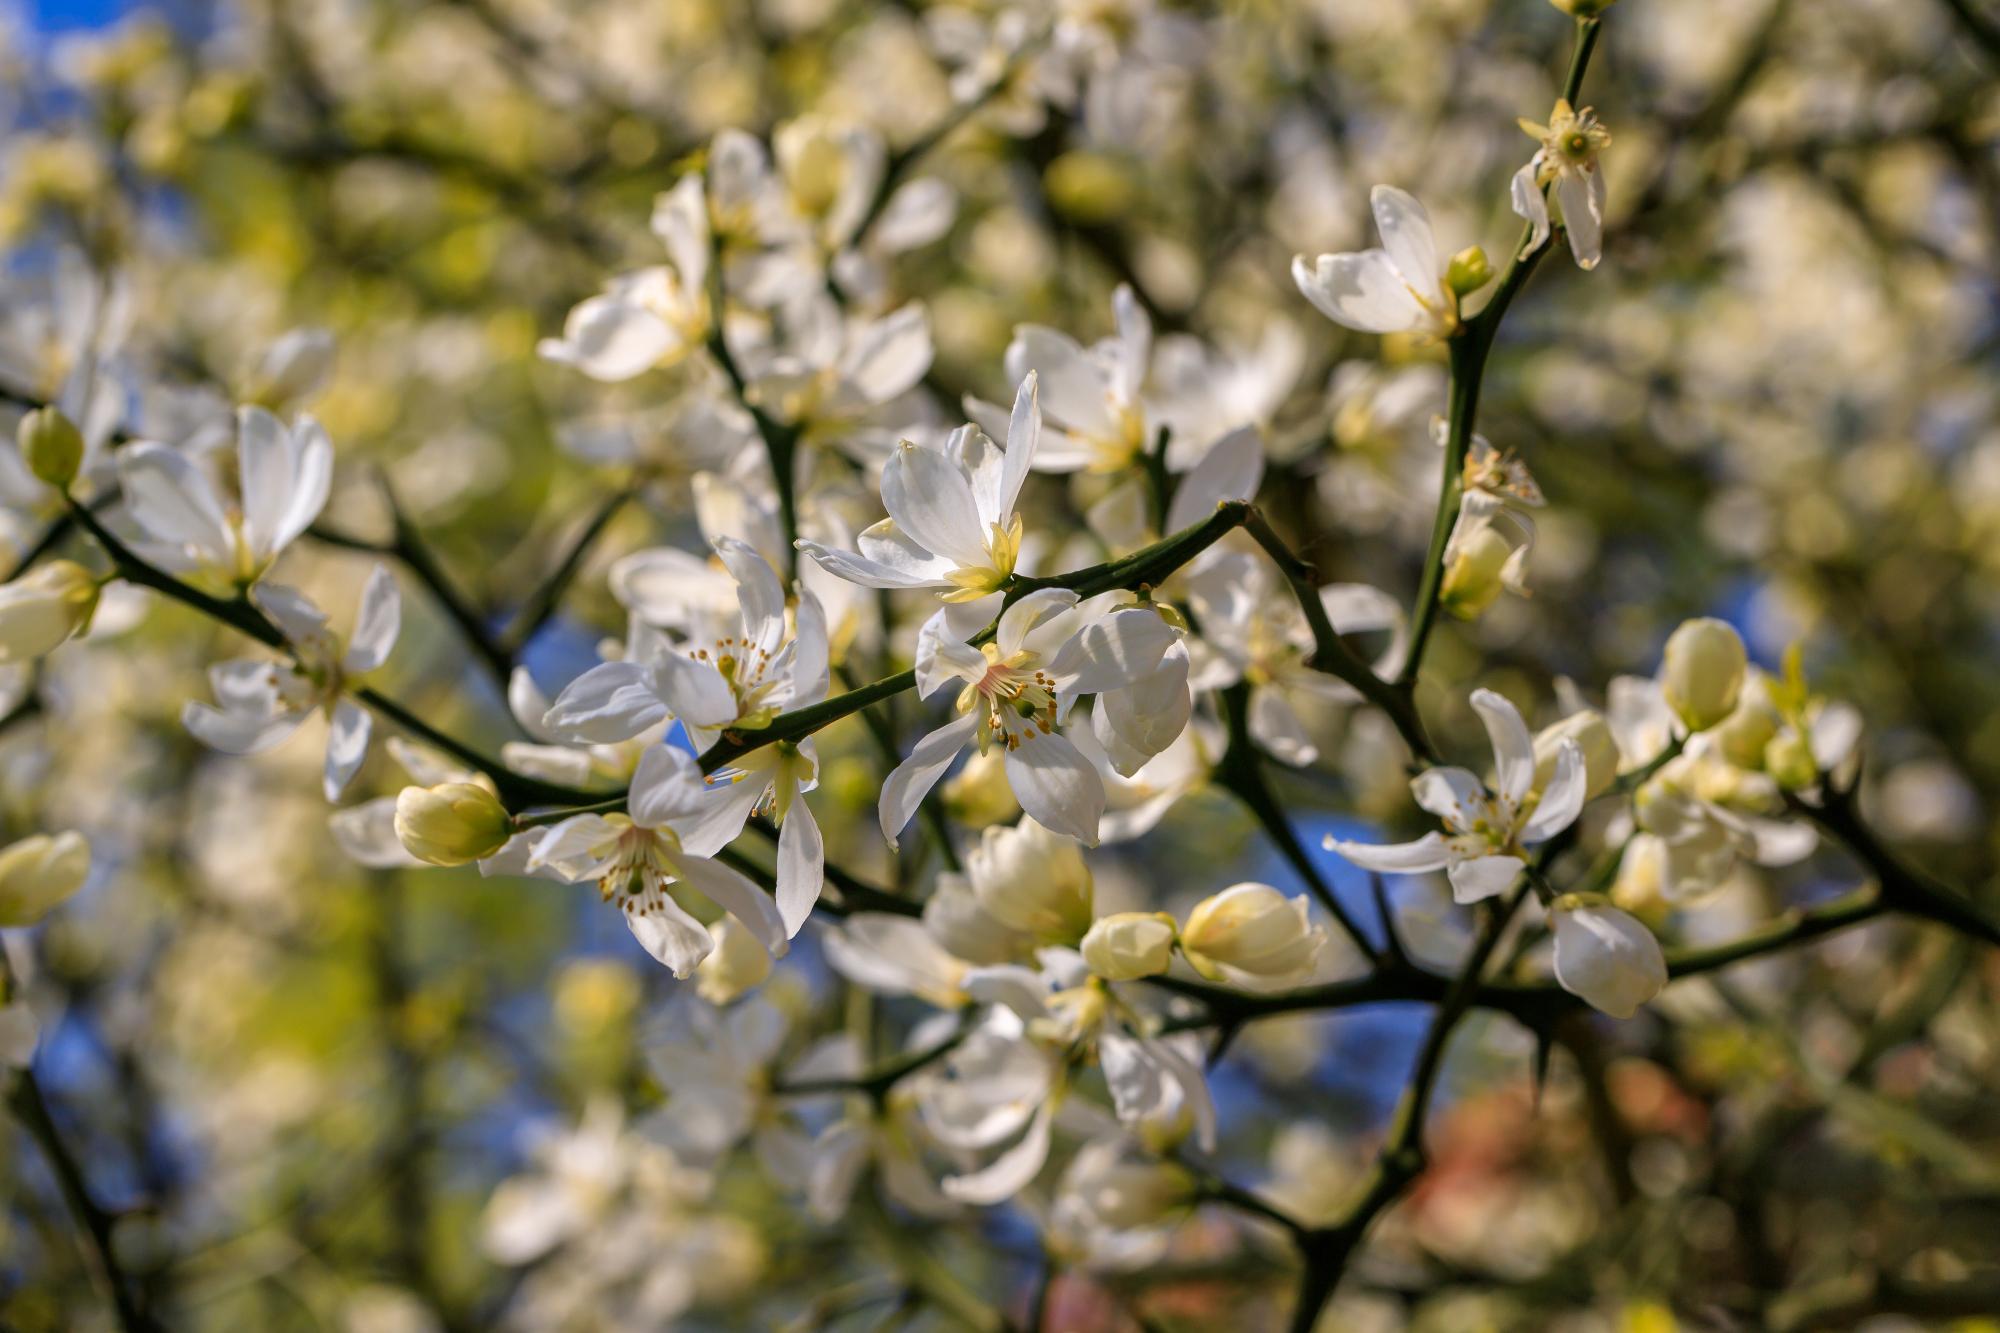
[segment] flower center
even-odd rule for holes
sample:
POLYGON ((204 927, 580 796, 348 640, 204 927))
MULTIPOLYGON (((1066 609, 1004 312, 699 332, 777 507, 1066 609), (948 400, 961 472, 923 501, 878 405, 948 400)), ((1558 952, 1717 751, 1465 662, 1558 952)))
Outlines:
POLYGON ((1008 750, 1016 749, 1026 739, 1053 732, 1056 724, 1056 692, 1053 680, 1039 668, 1037 654, 1021 650, 1003 661, 996 646, 988 643, 981 650, 988 664, 982 676, 967 686, 956 703, 961 712, 984 710, 977 735, 980 752, 984 755, 996 738, 1008 750))

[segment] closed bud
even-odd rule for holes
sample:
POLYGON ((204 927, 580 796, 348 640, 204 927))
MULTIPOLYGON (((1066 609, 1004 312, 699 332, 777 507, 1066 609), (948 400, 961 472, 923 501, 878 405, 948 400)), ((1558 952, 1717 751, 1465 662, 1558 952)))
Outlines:
POLYGON ((1585 761, 1586 777, 1586 799, 1593 799, 1608 790, 1616 780, 1620 756, 1616 741, 1608 723, 1602 714, 1593 709, 1583 709, 1543 729, 1534 737, 1534 753, 1536 761, 1535 790, 1543 790, 1552 777, 1563 740, 1574 740, 1585 761))
POLYGON ((440 866, 464 865, 494 853, 509 840, 514 830, 511 816, 490 788, 473 782, 450 782, 428 788, 409 786, 397 796, 394 824, 399 839, 410 854, 427 863, 440 866))
POLYGON ((78 474, 84 450, 84 441, 77 427, 59 410, 53 407, 43 407, 30 412, 21 420, 17 433, 17 443, 27 467, 42 482, 59 490, 66 490, 78 474))
POLYGON ((13 664, 41 658, 87 627, 98 603, 101 586, 97 578, 75 562, 60 559, 44 562, 20 578, 0 587, 0 664, 13 664))
POLYGON ((1795 791, 1813 787, 1819 780, 1819 766, 1808 739, 1796 730, 1789 730, 1772 738, 1766 745, 1763 756, 1763 767, 1783 789, 1795 791))
POLYGON ((1480 246, 1475 245, 1455 253, 1449 262, 1445 277, 1446 286, 1460 298, 1473 294, 1492 280, 1494 274, 1487 256, 1480 246))
POLYGON ((81 834, 69 831, 53 836, 37 834, 13 843, 0 852, 0 927, 20 927, 34 924, 80 888, 89 874, 90 848, 81 834))
POLYGON ((1559 984, 1597 1009, 1616 1018, 1628 1018, 1663 989, 1668 978, 1664 957, 1656 938, 1639 920, 1595 894, 1566 894, 1554 901, 1549 914, 1554 936, 1554 970, 1559 984))
POLYGON ((1126 912, 1107 915, 1094 923, 1081 941, 1080 951, 1093 973, 1109 981, 1123 981, 1164 974, 1170 965, 1177 927, 1173 918, 1165 913, 1126 912))
POLYGON ((1457 545, 1450 557, 1440 591, 1441 602, 1447 611, 1463 619, 1473 619, 1482 613, 1498 598, 1504 587, 1503 571, 1514 551, 1505 538, 1491 526, 1482 526, 1457 545))
POLYGON ((1286 899, 1277 889, 1257 883, 1241 883, 1204 900, 1192 910, 1179 940, 1184 957, 1202 976, 1252 989, 1273 990, 1300 984, 1311 978, 1327 938, 1325 928, 1311 924, 1305 897, 1286 899))
POLYGON ((1741 639, 1734 627, 1718 619, 1706 617, 1684 621, 1670 637, 1666 645, 1660 683, 1667 703, 1692 732, 1704 731, 1727 719, 1736 707, 1747 672, 1747 656, 1741 639))
POLYGON ((1736 707, 1711 733, 1721 755, 1728 763, 1744 769, 1756 770, 1763 766, 1766 747, 1776 734, 1783 720, 1769 704, 1766 692, 1763 688, 1745 688, 1736 707))
POLYGON ((1078 842, 1024 817, 1015 827, 989 827, 967 859, 967 875, 980 906, 999 923, 1047 943, 1074 945, 1093 924, 1093 883, 1078 842))
POLYGON ((714 1005, 725 1005, 762 984, 772 973, 772 958, 755 935, 731 916, 724 915, 708 927, 714 946, 696 967, 696 989, 701 998, 714 1005))
POLYGON ((1592 19, 1601 15, 1613 5, 1617 0, 1550 0, 1551 5, 1560 11, 1579 19, 1592 19))

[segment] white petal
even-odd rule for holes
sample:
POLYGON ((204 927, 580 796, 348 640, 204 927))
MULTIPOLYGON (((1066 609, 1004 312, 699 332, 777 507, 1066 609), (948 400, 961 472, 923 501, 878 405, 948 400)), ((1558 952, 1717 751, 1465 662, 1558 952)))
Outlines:
POLYGON ((1407 287, 1386 253, 1380 249, 1362 252, 1323 255, 1309 268, 1301 256, 1293 260, 1293 277, 1300 291, 1317 309, 1338 324, 1363 332, 1378 333, 1406 332, 1426 327, 1431 318, 1407 287))
POLYGON ((988 521, 1005 525, 1015 508, 1020 490, 1038 455, 1042 425, 1039 398, 1040 375, 1032 369, 1019 383, 1010 418, 996 512, 988 517, 988 521))
POLYGON ((186 729, 205 744, 224 753, 246 755, 264 752, 287 740, 302 724, 305 715, 300 713, 271 713, 221 710, 197 701, 191 701, 183 707, 182 722, 186 729))
POLYGON ((914 660, 919 697, 928 698, 938 690, 954 682, 974 682, 984 677, 988 664, 981 650, 960 641, 951 633, 943 610, 932 614, 919 631, 914 660))
POLYGON ((1453 889, 1454 900, 1461 904, 1470 904, 1505 892, 1512 887, 1525 865, 1519 858, 1508 856, 1486 856, 1455 862, 1449 866, 1447 873, 1453 889))
POLYGON ((1249 500, 1255 495, 1264 471, 1263 449, 1255 427, 1245 426, 1227 433, 1178 484, 1164 524, 1166 533, 1178 532, 1209 517, 1219 503, 1228 500, 1249 500))
POLYGON ((324 792, 328 802, 336 801, 366 758, 372 727, 372 718, 369 712, 351 700, 343 698, 336 706, 330 722, 323 777, 324 792))
POLYGON ((662 743, 648 746, 636 766, 628 793, 627 810, 634 823, 643 828, 673 827, 677 830, 682 822, 697 820, 713 802, 715 795, 708 787, 693 756, 677 746, 662 743))
POLYGON ((668 716, 668 708, 655 689, 652 673, 633 661, 601 663, 573 681, 560 692, 542 722, 554 734, 594 743, 610 743, 631 739, 668 716))
POLYGON ((822 836, 808 804, 802 798, 793 801, 783 821, 778 846, 777 871, 777 905, 788 938, 795 937, 811 913, 821 894, 824 876, 824 845, 822 836))
POLYGON ((1117 773, 1130 779, 1143 765, 1178 739, 1192 715, 1192 696, 1188 686, 1190 656, 1184 643, 1175 643, 1163 657, 1159 668, 1124 688, 1100 693, 1092 712, 1092 731, 1103 745, 1117 773))
POLYGON ((1047 828, 1094 847, 1099 839, 1099 827, 1106 799, 1101 777, 1074 744, 1059 733, 1035 734, 1005 754, 1004 767, 1012 789, 1024 812, 1047 828))
POLYGON ((1039 325, 1019 325, 1005 355, 1005 369, 1010 378, 1021 384, 1032 373, 1046 394, 1046 409, 1052 420, 1070 430, 1099 437, 1114 435, 1117 425, 1111 413, 1107 385, 1097 363, 1067 334, 1039 325))
POLYGON ((924 549, 961 567, 984 568, 991 562, 985 544, 988 534, 965 471, 942 453, 904 441, 883 468, 880 498, 897 528, 924 549))
POLYGON ((1289 699, 1281 689, 1271 685, 1257 685, 1250 688, 1248 730, 1259 746, 1279 761, 1294 767, 1302 767, 1312 763, 1318 756, 1317 747, 1289 699))
POLYGON ((677 979, 686 979, 713 949, 713 940, 707 928, 682 908, 666 893, 654 890, 639 898, 626 897, 623 901, 625 921, 632 934, 646 952, 669 969, 677 979))
POLYGON ((1421 873, 1443 868, 1453 860, 1450 848, 1440 834, 1432 832, 1413 842, 1401 844, 1370 844, 1326 837, 1323 841, 1324 847, 1337 853, 1360 868, 1398 874, 1421 873))
POLYGON ((1440 280, 1442 270, 1428 214, 1419 201, 1405 191, 1379 184, 1371 191, 1370 202, 1384 249, 1405 283, 1418 294, 1435 305, 1441 304, 1443 295, 1440 280))
POLYGON ((1531 224, 1531 234, 1526 248, 1531 251, 1537 249, 1547 241, 1551 228, 1549 211, 1541 188, 1536 179, 1539 154, 1512 176, 1510 184, 1510 198, 1513 211, 1531 224))
POLYGON ((620 294, 609 293, 585 299, 571 311, 565 322, 563 339, 542 339, 537 351, 545 360, 568 365, 601 382, 613 383, 633 379, 661 363, 682 346, 681 336, 658 315, 620 294))
POLYGON ((177 546, 191 547, 218 564, 231 559, 234 535, 208 476, 193 462, 175 449, 149 441, 137 441, 116 451, 120 481, 127 506, 134 520, 156 539, 177 546))
POLYGON ((789 947, 786 925, 772 896, 746 876, 720 863, 692 856, 683 856, 675 860, 675 867, 688 884, 717 904, 749 929, 757 940, 774 958, 785 956, 789 947))
POLYGON ((1055 1109, 1053 1101, 1044 1102, 1020 1140, 982 1169, 966 1174, 944 1178, 940 1185, 947 1195, 962 1202, 983 1205, 1005 1202, 1031 1183, 1046 1161, 1049 1150, 1055 1109))
POLYGON ((898 835, 914 815, 922 800, 942 777, 970 739, 980 719, 978 713, 969 713, 928 734, 918 741, 911 754, 887 776, 880 795, 878 814, 882 831, 891 848, 896 848, 898 835))
POLYGON ((1121 609, 1087 625, 1064 645, 1047 670, 1065 692, 1077 695, 1092 694, 1129 685, 1157 669, 1165 652, 1179 641, 1178 633, 1159 614, 1148 608, 1121 609))
POLYGON ((1411 781, 1412 794, 1419 807, 1439 818, 1456 831, 1467 831, 1478 817, 1486 794, 1484 784, 1469 771, 1455 767, 1437 767, 1426 770, 1411 781))
POLYGON ((1566 739, 1561 743, 1553 773, 1533 814, 1520 831, 1520 842, 1531 845, 1544 841, 1565 829, 1578 817, 1585 802, 1587 781, 1586 767, 1580 748, 1575 741, 1566 739))
POLYGON ((399 635, 401 619, 401 602, 399 586, 393 573, 386 565, 377 563, 364 587, 354 630, 343 663, 346 672, 361 674, 377 669, 387 660, 399 635))
POLYGON ((1595 268, 1601 257, 1603 214, 1605 193, 1604 178, 1601 171, 1594 171, 1582 180, 1573 173, 1565 173, 1558 178, 1555 187, 1573 257, 1580 268, 1587 270, 1595 268))
POLYGON ((295 451, 289 495, 275 531, 269 535, 269 552, 274 555, 287 546, 307 529, 323 509, 330 493, 333 461, 333 447, 323 428, 311 415, 300 415, 293 434, 295 451))
POLYGON ((842 360, 841 377, 871 404, 885 403, 917 385, 931 366, 933 349, 926 311, 922 305, 913 301, 884 318, 868 323, 859 330, 842 360))
POLYGON ((659 659, 654 672, 655 688, 675 717, 693 726, 715 727, 734 721, 738 714, 737 700, 728 682, 714 663, 693 658, 677 651, 670 651, 659 659))
POLYGON ((867 557, 802 538, 797 543, 797 548, 834 576, 863 587, 883 589, 908 589, 943 586, 945 582, 941 572, 934 575, 904 567, 891 566, 867 557))
POLYGON ((1518 808, 1532 788, 1536 766, 1531 736, 1519 712, 1511 702, 1490 689, 1474 690, 1470 700, 1485 726, 1494 752, 1497 793, 1518 808))
POLYGON ((268 554, 276 550, 276 538, 291 500, 296 478, 297 460, 292 436, 281 421, 264 407, 244 406, 237 410, 239 474, 245 541, 254 549, 268 554))
POLYGON ((824 699, 829 689, 829 638, 825 610, 815 593, 801 589, 795 611, 794 652, 791 674, 790 706, 794 708, 824 699))

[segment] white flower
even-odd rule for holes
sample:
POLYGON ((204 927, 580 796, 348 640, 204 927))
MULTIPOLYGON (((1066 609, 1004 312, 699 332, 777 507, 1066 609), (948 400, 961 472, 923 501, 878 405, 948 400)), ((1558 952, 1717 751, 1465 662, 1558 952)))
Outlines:
POLYGON ((250 379, 244 398, 275 411, 317 394, 331 377, 337 349, 333 333, 323 328, 305 327, 290 330, 276 338, 264 351, 250 379))
POLYGON ((708 210, 701 173, 691 173, 657 199, 651 221, 652 229, 667 250, 670 263, 619 275, 608 282, 601 293, 577 305, 567 317, 562 338, 542 340, 537 350, 547 360, 572 366, 594 379, 607 382, 627 381, 655 368, 674 365, 704 345, 710 329, 711 313, 707 285, 710 243, 708 210))
MULTIPOLYGON (((1316 645, 1310 627, 1291 594, 1262 559, 1216 561, 1194 584, 1202 631, 1199 644, 1209 650, 1198 683, 1208 688, 1248 681, 1248 728, 1260 747, 1280 761, 1297 767, 1312 763, 1319 753, 1299 712, 1306 706, 1355 703, 1361 698, 1351 685, 1309 664, 1316 645)), ((1390 638, 1372 668, 1380 675, 1394 675, 1407 648, 1402 604, 1381 591, 1363 584, 1331 584, 1320 589, 1320 600, 1334 629, 1344 636, 1385 631, 1390 638)))
POLYGON ((1597 154, 1610 143, 1610 136, 1588 107, 1576 112, 1566 99, 1558 99, 1547 126, 1521 119, 1521 129, 1540 142, 1537 151, 1512 179, 1510 192, 1513 210, 1532 225, 1528 249, 1538 249, 1548 238, 1552 222, 1545 189, 1554 185, 1557 217, 1567 234, 1574 259, 1581 269, 1593 269, 1600 260, 1606 189, 1597 154))
POLYGON ((932 911, 927 903, 924 920, 892 913, 872 912, 853 913, 826 931, 821 940, 829 965, 845 979, 881 995, 915 995, 940 1008, 960 1007, 968 1000, 962 985, 972 965, 947 946, 928 922, 932 911))
POLYGON ((1556 835, 1575 821, 1584 803, 1588 772, 1583 754, 1572 739, 1560 742, 1550 782, 1538 794, 1535 789, 1536 758, 1532 739, 1516 707, 1500 695, 1481 688, 1470 699, 1486 727, 1495 755, 1496 785, 1491 794, 1473 773, 1457 767, 1433 767, 1413 780, 1410 786, 1417 804, 1443 821, 1448 835, 1431 832, 1414 842, 1387 846, 1327 838, 1323 844, 1364 869, 1403 874, 1446 869, 1457 902, 1470 903, 1502 893, 1512 885, 1526 864, 1526 849, 1556 835))
POLYGON ((583 742, 606 743, 629 739, 670 718, 681 721, 696 749, 707 749, 726 727, 763 725, 785 710, 823 697, 829 680, 824 622, 817 601, 808 594, 798 600, 796 629, 788 626, 785 589, 772 567, 748 543, 725 537, 715 542, 716 554, 735 581, 738 604, 723 612, 691 600, 684 621, 686 633, 677 644, 649 626, 638 626, 628 656, 587 670, 561 691, 542 722, 554 733, 583 742))
POLYGON ((1304 895, 1288 900, 1272 886, 1243 882, 1201 901, 1190 913, 1179 937, 1183 956, 1203 976, 1250 990, 1277 990, 1299 985, 1311 978, 1328 937, 1324 927, 1312 923, 1304 895))
POLYGON ((801 538, 798 547, 836 576, 870 588, 940 588, 939 599, 951 603, 973 602, 1003 588, 1013 576, 1020 553, 1023 526, 1014 504, 1035 457, 1041 432, 1037 379, 1030 373, 1017 390, 1004 450, 971 425, 954 432, 943 452, 904 441, 883 467, 880 496, 889 517, 860 533, 858 555, 801 538))
POLYGON ((117 451, 117 465, 127 509, 149 540, 139 543, 140 553, 171 572, 198 574, 223 586, 241 587, 254 583, 319 514, 329 495, 333 458, 332 445, 315 419, 302 415, 291 429, 263 408, 243 407, 237 413, 239 498, 225 496, 205 468, 180 450, 151 441, 134 442, 117 451))
POLYGON ((1444 282, 1445 265, 1441 264, 1428 215, 1416 198, 1399 189, 1377 185, 1370 194, 1371 205, 1383 247, 1356 253, 1324 254, 1309 268, 1303 256, 1294 256, 1292 274, 1301 293, 1328 318, 1346 327, 1370 333, 1410 333, 1429 338, 1449 337, 1458 327, 1457 299, 1444 282))
POLYGON ((677 748, 663 745, 652 748, 639 763, 628 798, 628 814, 577 814, 545 830, 532 846, 527 868, 553 867, 568 882, 597 881, 605 900, 619 902, 630 930, 645 950, 684 980, 714 947, 705 924, 666 891, 671 884, 695 894, 698 909, 706 899, 738 919, 774 958, 788 952, 788 928, 771 896, 738 872, 709 859, 741 828, 728 828, 728 814, 703 780, 692 756, 677 748))
POLYGON ((1597 895, 1563 894, 1549 910, 1554 936, 1554 971, 1560 984, 1598 1009, 1617 1018, 1628 1018, 1663 989, 1669 976, 1659 942, 1641 922, 1597 895))
POLYGON ((1070 1262, 1101 1269, 1131 1270, 1157 1261, 1165 1251, 1172 1223, 1178 1220, 1195 1196, 1195 1182, 1186 1168, 1142 1152, 1124 1135, 1108 1135, 1085 1144, 1067 1166, 1060 1179, 1050 1217, 1050 1244, 1070 1262))
POLYGON ((963 1203, 993 1205, 1007 1201, 1033 1180, 1047 1160, 1063 1078, 1062 1057, 1028 1038, 1024 1021, 1010 1008, 995 1007, 983 1023, 945 1057, 940 1071, 917 1082, 918 1103, 926 1132, 944 1148, 977 1165, 941 1181, 946 1196, 963 1203))
POLYGON ((1077 698, 1130 684, 1157 668, 1176 634, 1153 610, 1131 607, 1093 617, 1072 591, 1042 588, 1022 598, 1000 615, 994 639, 978 647, 951 637, 941 612, 920 633, 916 670, 919 693, 927 697, 954 680, 965 682, 957 700, 958 719, 923 737, 883 784, 879 811, 882 830, 892 846, 922 800, 967 744, 1002 748, 1007 779, 1024 812, 1045 827, 1094 846, 1106 798, 1095 768, 1058 728, 1077 698))
POLYGON ((1627 854, 1635 858, 1655 857, 1648 869, 1657 872, 1659 894, 1670 902, 1684 902, 1719 888, 1741 856, 1767 866, 1791 865, 1807 857, 1817 845, 1817 834, 1810 826, 1766 817, 1766 813, 1782 808, 1778 786, 1768 775, 1741 770, 1723 760, 1708 735, 1691 742, 1688 751, 1667 763, 1634 793, 1633 808, 1640 832, 1627 854))
POLYGON ((238 755, 261 753, 286 740, 314 712, 324 713, 329 725, 323 784, 327 800, 336 800, 366 757, 372 726, 371 714, 348 694, 354 678, 379 668, 389 656, 400 631, 401 601, 395 578, 385 565, 376 565, 365 584, 353 634, 343 653, 323 614, 299 592, 276 584, 257 585, 249 595, 283 633, 293 660, 288 663, 239 658, 212 666, 208 676, 220 708, 193 700, 184 706, 182 719, 189 732, 215 749, 238 755))
MULTIPOLYGON (((1008 379, 1018 382, 1035 375, 1046 393, 1043 404, 1050 426, 1033 463, 1037 470, 1057 473, 1078 471, 1113 472, 1124 468, 1153 447, 1147 411, 1142 395, 1148 377, 1152 344, 1152 322, 1128 285, 1120 284, 1112 295, 1116 335, 1085 349, 1065 333, 1038 324, 1019 325, 1004 357, 1008 379)), ((993 410, 971 399, 966 404, 976 420, 991 419, 993 410)))
POLYGON ((919 384, 930 367, 934 352, 926 310, 914 301, 876 320, 846 316, 825 289, 816 287, 790 301, 783 309, 790 338, 765 359, 746 353, 738 357, 749 383, 748 396, 758 407, 798 430, 801 440, 837 446, 863 460, 879 457, 895 419, 883 413, 919 384))

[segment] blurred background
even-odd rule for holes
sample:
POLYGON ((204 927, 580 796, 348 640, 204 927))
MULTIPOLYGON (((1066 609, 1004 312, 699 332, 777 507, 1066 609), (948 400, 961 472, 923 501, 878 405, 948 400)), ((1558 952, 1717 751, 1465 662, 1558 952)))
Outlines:
MULTIPOLYGON (((114 371, 104 430, 179 439, 258 392, 259 358, 289 329, 328 329, 338 354, 311 401, 341 460, 324 528, 368 547, 394 540, 390 495, 474 618, 504 627, 608 495, 635 484, 559 611, 517 655, 551 695, 625 627, 603 573, 624 552, 696 541, 685 453, 642 382, 611 390, 536 359, 535 344, 610 273, 657 260, 649 207, 720 127, 765 133, 806 113, 872 126, 895 150, 952 121, 954 78, 1005 45, 1005 6, 876 0, 286 0, 161 4, 47 0, 5 7, 0 50, 0 382, 16 405, 53 393, 51 294, 75 256, 100 275, 97 357, 114 371)), ((1584 88, 1613 134, 1604 264, 1588 275, 1553 257, 1510 314, 1488 378, 1481 432, 1528 461, 1548 498, 1527 597, 1439 635, 1421 702, 1452 753, 1480 752, 1465 691, 1486 683, 1551 715, 1557 677, 1598 699, 1613 674, 1650 672, 1680 618, 1723 615, 1767 667, 1800 639, 1815 687, 1863 710, 1869 814, 1913 860, 1990 901, 2000 837, 2000 286, 2000 13, 1976 0, 1621 0, 1584 88)), ((488 1203, 503 1181, 536 1212, 607 1207, 591 1152, 637 1152, 618 1120, 660 1100, 645 1058, 680 997, 588 888, 353 865, 333 842, 310 740, 249 761, 207 753, 177 721, 207 666, 243 645, 175 606, 136 604, 17 684, 0 731, 0 831, 85 830, 97 853, 92 884, 44 926, 5 940, 43 1026, 37 1076, 150 1314, 171 1328, 661 1327, 629 1272, 561 1246, 512 1264, 488 1203)), ((1503 257, 1520 231, 1505 192, 1568 59, 1570 22, 1543 0, 1246 0, 1201 4, 1048 3, 1096 43, 1070 86, 1019 79, 922 157, 958 200, 945 235, 883 261, 886 305, 925 301, 938 353, 926 386, 945 419, 965 393, 1005 401, 1002 349, 1021 321, 1105 337, 1114 285, 1130 283, 1162 332, 1199 334, 1254 403, 1274 461, 1262 499, 1327 577, 1413 590, 1434 505, 1442 355, 1328 325, 1293 290, 1290 256, 1372 245, 1367 190, 1388 181, 1426 201, 1446 252, 1476 243, 1503 257)), ((1636 1023, 1580 1027, 1538 1090, 1532 1040, 1494 1018, 1456 1047, 1430 1177, 1389 1219, 1323 1326, 1344 1329, 1925 1328, 2000 1314, 2000 969, 1938 931, 1886 922, 1747 968, 1636 1023)), ((1337 1205, 1402 1082, 1424 1014, 1392 1006, 1253 1028, 1216 1068, 1228 1164, 1308 1217, 1337 1205)), ((682 1276, 681 1328, 878 1327, 827 1302, 882 1267, 866 1239, 810 1224, 744 1159, 700 1205, 661 1185, 644 1269, 682 1276)), ((1153 1271, 1062 1280, 1061 1329, 1269 1327, 1289 1299, 1281 1247, 1203 1214, 1153 1271)), ((0 1160, 0 1321, 22 1330, 112 1326, 45 1160, 10 1126, 0 1160)), ((1196 791, 1152 837, 1094 855, 1102 902, 1182 904, 1236 878, 1300 887, 1228 796, 1196 791)), ((1279 783, 1303 837, 1409 819, 1402 765, 1379 717, 1327 711, 1308 717, 1321 760, 1279 783)), ((490 750, 518 738, 498 674, 469 659, 451 610, 414 586, 386 690, 490 750)), ((1831 849, 1784 873, 1745 869, 1714 900, 1657 921, 1672 940, 1713 941, 1858 880, 1831 849)), ((833 860, 895 882, 872 818, 881 769, 852 723, 825 734, 822 812, 833 860)), ((1003 1212, 940 1229, 933 1240, 965 1282, 1023 1311, 1038 1267, 1032 1228, 1003 1212)), ((766 990, 796 1045, 840 1025, 847 999, 807 939, 766 990)), ((285 580, 352 598, 369 553, 309 540, 287 560, 285 580)), ((1051 526, 1096 498, 1087 479, 1037 483, 1051 526)), ((355 791, 392 795, 404 772, 378 752, 355 791)), ((8 510, 16 552, 32 547, 48 517, 8 510)))

